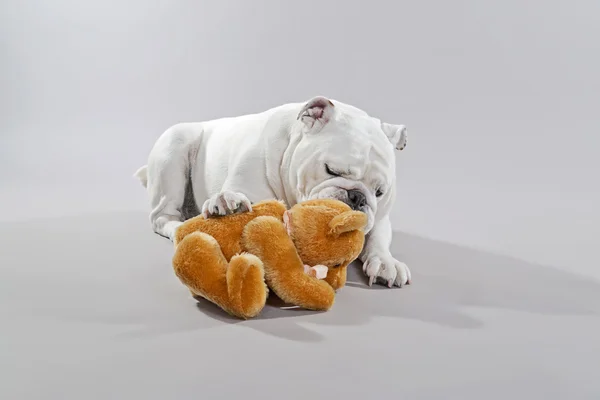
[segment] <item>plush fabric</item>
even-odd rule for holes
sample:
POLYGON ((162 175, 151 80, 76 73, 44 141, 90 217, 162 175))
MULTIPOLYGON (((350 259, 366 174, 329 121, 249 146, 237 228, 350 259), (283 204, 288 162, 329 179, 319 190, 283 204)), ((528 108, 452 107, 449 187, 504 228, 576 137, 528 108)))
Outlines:
POLYGON ((275 200, 266 201, 255 204, 252 211, 205 219, 203 215, 190 219, 178 228, 175 239, 174 271, 179 279, 192 293, 214 303, 233 316, 246 319, 257 316, 264 306, 270 289, 286 303, 313 310, 329 310, 333 305, 336 291, 345 285, 348 265, 357 258, 364 244, 364 228, 368 222, 365 214, 351 209, 342 202, 327 199, 303 202, 287 210, 283 203, 275 200), (305 265, 327 267, 327 276, 322 280, 305 271, 305 265))

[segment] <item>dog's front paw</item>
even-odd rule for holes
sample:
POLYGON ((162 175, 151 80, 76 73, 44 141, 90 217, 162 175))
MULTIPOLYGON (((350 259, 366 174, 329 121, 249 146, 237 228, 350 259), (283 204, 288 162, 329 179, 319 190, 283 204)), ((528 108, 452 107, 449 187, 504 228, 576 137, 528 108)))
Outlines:
POLYGON ((204 202, 201 212, 205 219, 214 216, 220 216, 240 212, 252 211, 251 203, 245 195, 241 193, 229 191, 224 191, 213 196, 204 202))
POLYGON ((369 278, 369 287, 374 283, 384 283, 389 287, 396 286, 401 287, 404 285, 411 283, 411 274, 407 265, 397 260, 390 255, 378 256, 380 255, 373 255, 366 260, 363 265, 363 271, 369 278))

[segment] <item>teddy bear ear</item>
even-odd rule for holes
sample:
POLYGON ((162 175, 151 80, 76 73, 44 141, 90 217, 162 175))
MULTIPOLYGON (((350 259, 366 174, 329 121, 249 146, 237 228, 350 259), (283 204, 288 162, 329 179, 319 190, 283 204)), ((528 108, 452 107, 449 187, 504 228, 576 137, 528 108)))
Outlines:
POLYGON ((330 229, 330 233, 335 236, 338 236, 343 233, 352 231, 357 230, 361 230, 365 228, 368 221, 367 216, 365 213, 357 211, 346 211, 336 216, 330 221, 329 225, 330 229))

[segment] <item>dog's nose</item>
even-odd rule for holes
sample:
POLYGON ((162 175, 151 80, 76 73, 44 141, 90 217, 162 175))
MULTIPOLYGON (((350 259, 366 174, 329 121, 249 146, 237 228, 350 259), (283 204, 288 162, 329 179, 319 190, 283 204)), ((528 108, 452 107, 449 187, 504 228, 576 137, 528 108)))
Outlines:
POLYGON ((348 203, 353 210, 359 210, 365 206, 366 204, 366 196, 361 192, 357 190, 349 190, 347 191, 348 199, 348 203))

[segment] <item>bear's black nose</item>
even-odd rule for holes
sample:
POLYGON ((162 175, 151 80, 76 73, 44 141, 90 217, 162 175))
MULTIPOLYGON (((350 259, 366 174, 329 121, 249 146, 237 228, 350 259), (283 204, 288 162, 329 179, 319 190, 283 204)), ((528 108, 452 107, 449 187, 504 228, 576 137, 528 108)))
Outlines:
POLYGON ((348 200, 348 204, 353 210, 357 210, 357 211, 363 208, 366 204, 366 196, 361 192, 357 190, 348 190, 347 192, 348 200))

